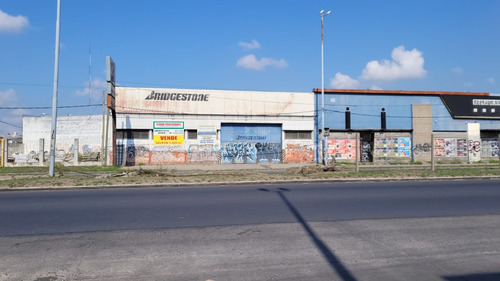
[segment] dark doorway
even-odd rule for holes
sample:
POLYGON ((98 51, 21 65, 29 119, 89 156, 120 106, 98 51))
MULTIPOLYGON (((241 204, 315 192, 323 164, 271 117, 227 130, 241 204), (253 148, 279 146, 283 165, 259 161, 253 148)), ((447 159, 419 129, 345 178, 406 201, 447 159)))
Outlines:
POLYGON ((374 138, 374 134, 372 133, 362 133, 364 132, 360 133, 361 153, 361 162, 373 162, 373 154, 374 138))

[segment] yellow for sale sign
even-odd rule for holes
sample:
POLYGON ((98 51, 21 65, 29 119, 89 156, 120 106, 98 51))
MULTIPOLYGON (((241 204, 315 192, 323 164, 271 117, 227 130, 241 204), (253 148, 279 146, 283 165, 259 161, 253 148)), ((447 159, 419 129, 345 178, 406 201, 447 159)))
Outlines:
POLYGON ((153 130, 154 132, 153 137, 153 141, 154 145, 180 145, 184 144, 184 121, 154 121, 153 124, 153 130))
POLYGON ((179 145, 184 144, 184 135, 156 135, 156 133, 153 137, 154 145, 179 145))

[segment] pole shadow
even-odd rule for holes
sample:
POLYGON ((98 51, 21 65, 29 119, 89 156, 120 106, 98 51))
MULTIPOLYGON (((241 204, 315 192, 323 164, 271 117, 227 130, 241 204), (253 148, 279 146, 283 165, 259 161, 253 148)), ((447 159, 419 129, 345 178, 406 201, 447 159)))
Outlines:
POLYGON ((500 280, 500 272, 492 272, 488 273, 479 273, 466 275, 448 276, 444 276, 443 278, 444 280, 453 281, 461 281, 465 280, 470 281, 491 281, 500 280))
POLYGON ((290 190, 286 188, 279 188, 275 191, 264 188, 259 188, 258 190, 266 192, 272 192, 277 194, 282 200, 297 220, 302 226, 309 236, 312 241, 318 249, 334 271, 343 281, 357 281, 357 280, 335 255, 330 249, 318 236, 303 217, 300 213, 286 197, 283 192, 289 192, 290 190))

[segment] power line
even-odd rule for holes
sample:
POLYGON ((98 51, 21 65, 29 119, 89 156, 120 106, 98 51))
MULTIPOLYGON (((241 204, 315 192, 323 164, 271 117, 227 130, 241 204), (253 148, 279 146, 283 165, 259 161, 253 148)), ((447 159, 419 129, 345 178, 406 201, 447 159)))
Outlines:
MULTIPOLYGON (((38 107, 0 107, 0 110, 8 110, 25 109, 48 109, 53 108, 50 106, 42 106, 38 107)), ((87 107, 91 107, 102 106, 102 104, 91 104, 87 105, 78 105, 62 106, 58 106, 58 108, 76 108, 87 107)))
POLYGON ((14 127, 19 128, 23 128, 21 127, 16 125, 6 122, 0 120, 0 123, 6 124, 11 126, 14 127))

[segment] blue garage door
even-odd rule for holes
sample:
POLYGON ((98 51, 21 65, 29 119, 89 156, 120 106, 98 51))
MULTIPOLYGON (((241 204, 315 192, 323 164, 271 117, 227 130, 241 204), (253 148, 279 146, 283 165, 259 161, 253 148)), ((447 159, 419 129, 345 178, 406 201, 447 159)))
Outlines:
POLYGON ((280 163, 282 160, 282 132, 281 125, 257 124, 221 124, 221 162, 224 164, 230 164, 239 163, 243 164, 260 163, 280 163))

